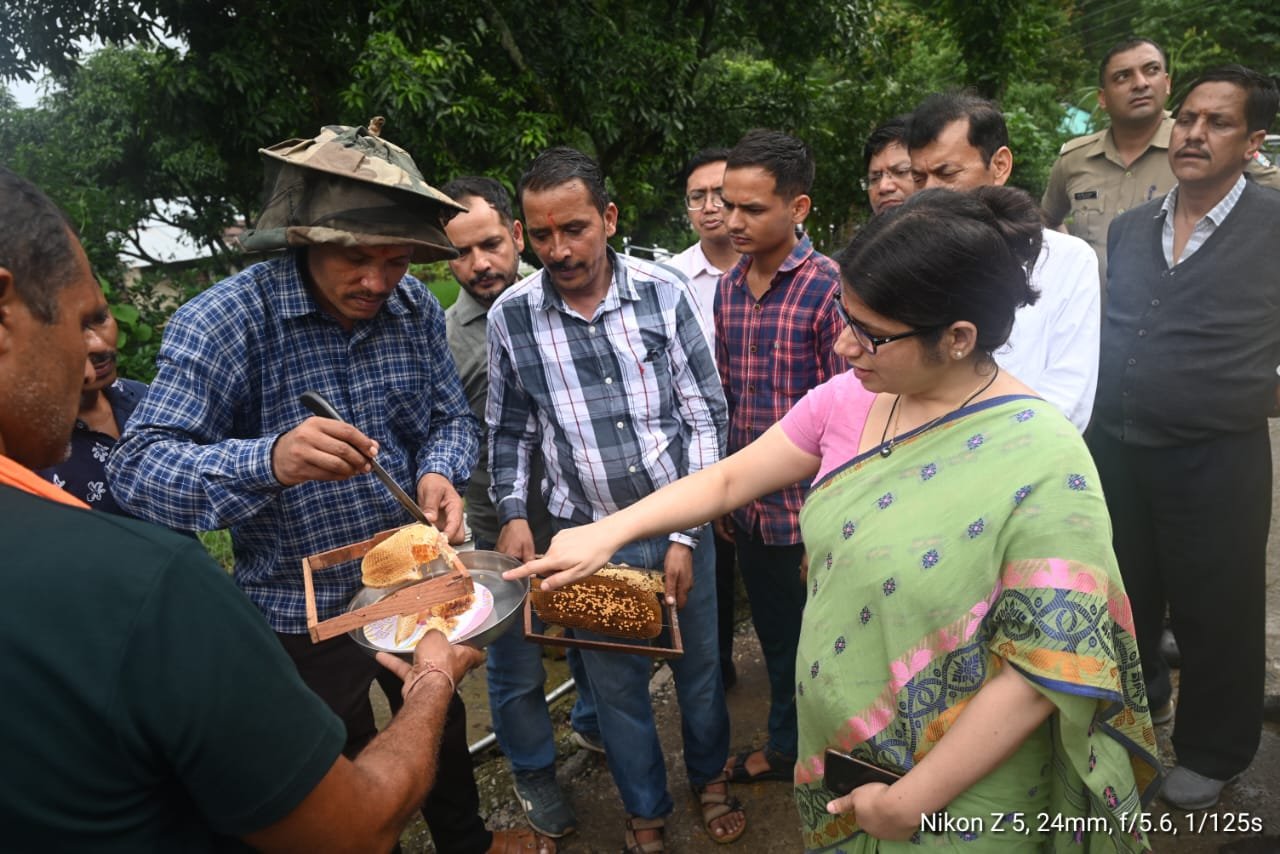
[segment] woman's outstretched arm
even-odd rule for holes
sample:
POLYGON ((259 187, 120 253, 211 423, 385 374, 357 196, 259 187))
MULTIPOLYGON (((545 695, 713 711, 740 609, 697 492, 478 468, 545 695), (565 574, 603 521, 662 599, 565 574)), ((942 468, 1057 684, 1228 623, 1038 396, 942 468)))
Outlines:
POLYGON ((799 449, 776 424, 748 446, 716 464, 674 482, 630 506, 595 523, 565 530, 557 534, 545 555, 503 575, 510 580, 535 574, 547 576, 542 589, 552 590, 592 574, 610 560, 615 552, 631 541, 695 527, 738 508, 759 497, 813 476, 818 471, 820 458, 799 449))

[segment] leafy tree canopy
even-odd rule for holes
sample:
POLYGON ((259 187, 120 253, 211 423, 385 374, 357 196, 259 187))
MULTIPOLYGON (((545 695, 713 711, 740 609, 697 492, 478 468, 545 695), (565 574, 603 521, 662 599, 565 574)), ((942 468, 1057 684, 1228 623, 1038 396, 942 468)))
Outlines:
POLYGON ((830 250, 868 213, 858 184, 864 135, 879 121, 909 108, 929 91, 968 85, 1000 99, 1009 118, 1017 165, 1014 182, 1037 193, 1061 140, 1062 103, 1091 100, 1095 60, 1113 40, 1134 30, 1164 41, 1176 66, 1232 57, 1274 71, 1280 14, 1261 0, 1242 0, 1229 8, 1186 0, 1143 0, 1137 7, 1106 0, 851 0, 816 0, 799 11, 794 4, 737 0, 576 0, 552 5, 525 0, 485 0, 464 4, 425 0, 374 0, 370 3, 222 0, 194 5, 176 0, 12 0, 0 20, 0 80, 29 79, 47 70, 58 88, 32 110, 0 98, 0 149, 6 162, 34 178, 71 212, 101 270, 121 252, 146 260, 135 229, 146 218, 166 219, 218 253, 224 226, 255 217, 261 188, 260 146, 313 134, 325 123, 362 124, 375 114, 387 116, 386 136, 411 151, 427 178, 438 184, 464 171, 495 175, 511 187, 534 154, 551 144, 574 144, 599 158, 622 210, 622 230, 640 243, 680 247, 692 239, 679 204, 678 174, 687 156, 706 145, 730 145, 752 126, 776 127, 795 133, 814 146, 819 166, 810 231, 830 250))

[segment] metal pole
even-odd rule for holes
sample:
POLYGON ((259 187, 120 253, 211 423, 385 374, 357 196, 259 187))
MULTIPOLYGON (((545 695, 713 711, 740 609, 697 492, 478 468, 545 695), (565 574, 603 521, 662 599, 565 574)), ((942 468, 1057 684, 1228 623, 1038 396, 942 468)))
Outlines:
MULTIPOLYGON (((571 678, 558 686, 550 693, 545 696, 545 702, 549 705, 567 694, 575 688, 575 681, 571 678)), ((472 757, 496 744, 496 736, 491 733, 469 746, 469 752, 472 757)))

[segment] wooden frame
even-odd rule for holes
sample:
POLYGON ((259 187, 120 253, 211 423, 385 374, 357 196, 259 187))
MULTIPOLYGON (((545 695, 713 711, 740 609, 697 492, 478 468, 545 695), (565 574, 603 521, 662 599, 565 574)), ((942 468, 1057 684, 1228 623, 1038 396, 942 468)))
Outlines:
POLYGON ((378 533, 364 541, 308 556, 302 560, 308 632, 315 643, 335 637, 387 617, 423 611, 434 605, 444 603, 474 590, 470 575, 455 570, 399 589, 374 603, 323 621, 319 621, 315 597, 313 573, 362 558, 375 546, 395 533, 399 528, 378 533))
MULTIPOLYGON (((658 658, 674 659, 683 656, 683 647, 676 607, 667 605, 664 596, 656 594, 663 614, 663 633, 669 634, 671 646, 646 645, 647 641, 632 642, 622 639, 615 642, 588 640, 534 632, 532 623, 533 613, 532 597, 527 597, 524 604, 524 636, 526 641, 551 646, 643 655, 658 658)), ((661 632, 651 643, 655 643, 664 636, 661 632)))

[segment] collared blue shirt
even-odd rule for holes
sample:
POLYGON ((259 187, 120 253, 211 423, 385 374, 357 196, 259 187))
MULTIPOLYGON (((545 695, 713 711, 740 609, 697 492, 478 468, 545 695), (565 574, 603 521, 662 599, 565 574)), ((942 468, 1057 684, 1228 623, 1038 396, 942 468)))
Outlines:
MULTIPOLYGON (((492 479, 490 490, 501 524, 526 516, 525 498, 532 452, 539 446, 546 462, 548 509, 555 518, 576 523, 592 522, 631 504, 672 481, 717 462, 722 451, 727 412, 711 350, 689 300, 684 280, 674 271, 608 250, 614 273, 610 289, 591 317, 583 317, 564 303, 543 270, 508 289, 490 309, 488 334, 489 370, 488 422, 492 479)), ((673 535, 673 541, 696 545, 696 530, 673 535)))
MULTIPOLYGON (((124 516, 132 515, 120 507, 106 486, 106 462, 116 441, 114 436, 96 431, 77 417, 73 430, 69 457, 59 464, 40 470, 38 474, 86 503, 93 509, 124 516)), ((122 429, 148 389, 144 383, 118 377, 114 382, 100 391, 109 404, 118 427, 122 429)))
MULTIPOLYGON (((317 390, 351 423, 379 444, 378 460, 411 496, 420 477, 435 471, 464 489, 477 454, 477 425, 468 408, 446 340, 444 314, 435 298, 415 278, 405 276, 377 315, 347 331, 313 301, 299 268, 300 252, 258 264, 202 293, 175 312, 167 325, 157 362, 158 374, 108 462, 109 483, 120 504, 140 517, 181 530, 232 529, 236 581, 280 633, 307 631, 301 560, 308 555, 358 542, 412 520, 386 488, 369 473, 341 481, 312 481, 284 488, 272 472, 271 455, 276 439, 311 415, 298 400, 304 390, 317 390)), ((358 560, 316 575, 315 592, 320 620, 341 613, 361 583, 358 560)))

